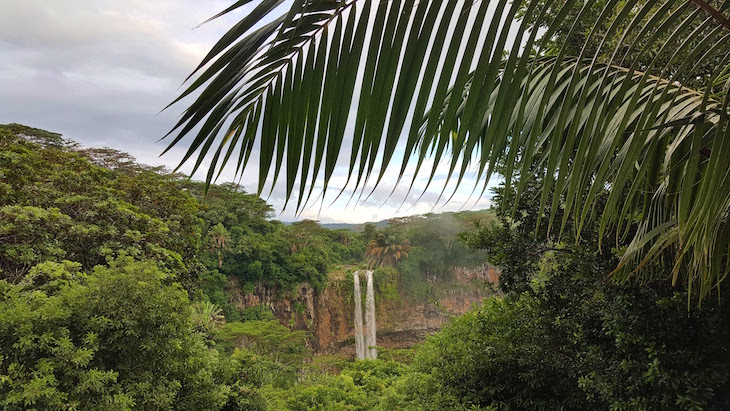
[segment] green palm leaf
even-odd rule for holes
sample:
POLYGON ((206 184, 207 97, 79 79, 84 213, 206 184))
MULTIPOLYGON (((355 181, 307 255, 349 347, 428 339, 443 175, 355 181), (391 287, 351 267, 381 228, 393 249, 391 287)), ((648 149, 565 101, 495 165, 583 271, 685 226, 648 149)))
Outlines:
MULTIPOLYGON (((228 32, 203 60, 183 98, 199 92, 174 129, 170 148, 198 126, 198 130, 182 162, 197 154, 196 170, 210 149, 217 144, 207 181, 238 151, 238 172, 242 172, 257 143, 259 148, 259 192, 268 178, 277 183, 284 168, 288 203, 294 192, 298 208, 306 204, 319 177, 327 188, 340 152, 349 152, 349 176, 362 191, 374 177, 376 185, 386 172, 401 139, 407 150, 397 179, 401 182, 410 156, 416 155, 418 171, 429 156, 434 159, 429 185, 441 160, 449 159, 449 180, 455 177, 458 186, 475 157, 483 191, 492 172, 503 174, 508 185, 519 175, 518 194, 530 178, 539 176, 544 182, 541 206, 547 210, 546 223, 558 231, 572 225, 578 233, 590 218, 600 221, 601 232, 611 228, 626 235, 639 219, 639 227, 621 265, 623 275, 657 266, 646 261, 659 261, 671 265, 673 280, 699 286, 701 297, 711 292, 728 273, 730 186, 729 94, 730 84, 730 28, 726 16, 730 1, 717 2, 665 0, 622 1, 608 0, 599 4, 574 0, 477 1, 353 0, 295 0, 291 8, 277 16, 281 0, 258 0, 256 7, 228 32), (609 191, 606 207, 598 208, 597 195, 609 191), (581 37, 582 45, 555 41, 581 37), (561 221, 555 221, 557 209, 565 208, 561 221), (355 134, 345 135, 350 123, 355 134)), ((249 3, 240 0, 224 13, 249 3)))

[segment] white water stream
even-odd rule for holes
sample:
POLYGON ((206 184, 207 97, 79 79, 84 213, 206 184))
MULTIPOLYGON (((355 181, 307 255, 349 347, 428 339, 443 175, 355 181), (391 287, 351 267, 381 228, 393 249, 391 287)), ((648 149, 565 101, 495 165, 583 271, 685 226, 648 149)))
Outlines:
POLYGON ((363 325, 362 303, 359 271, 354 273, 354 298, 355 306, 354 319, 356 354, 357 360, 368 359, 377 359, 376 338, 376 325, 373 274, 373 270, 366 270, 367 282, 366 294, 365 321, 363 325))
POLYGON ((355 304, 354 315, 354 326, 356 350, 356 358, 359 360, 365 359, 365 346, 363 326, 362 305, 359 272, 354 272, 354 300, 355 304))
POLYGON ((366 358, 373 359, 377 359, 376 338, 376 328, 375 305, 374 295, 373 272, 372 270, 366 270, 367 278, 366 314, 366 325, 367 329, 366 342, 366 358))

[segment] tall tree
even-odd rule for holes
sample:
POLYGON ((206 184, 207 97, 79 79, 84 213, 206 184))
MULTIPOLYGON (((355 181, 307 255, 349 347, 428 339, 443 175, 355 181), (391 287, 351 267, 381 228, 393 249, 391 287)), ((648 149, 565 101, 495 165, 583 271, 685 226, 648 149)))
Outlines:
MULTIPOLYGON (((197 167, 214 144, 218 145, 208 172, 210 181, 238 148, 239 170, 244 170, 257 140, 260 147, 259 192, 269 176, 275 181, 284 170, 287 202, 294 198, 298 208, 307 203, 317 180, 323 178, 325 194, 341 151, 350 152, 349 182, 362 189, 382 180, 401 140, 406 154, 397 174, 400 183, 412 154, 418 158, 416 178, 428 156, 434 159, 425 190, 431 183, 441 159, 449 159, 448 182, 457 179, 457 188, 475 158, 484 188, 495 170, 504 175, 508 188, 516 176, 539 176, 543 182, 540 203, 549 211, 536 222, 559 232, 572 222, 577 239, 588 220, 598 220, 601 234, 610 228, 623 235, 637 218, 642 222, 619 267, 624 274, 653 275, 654 259, 670 267, 671 281, 699 287, 700 297, 712 292, 728 274, 730 187, 730 40, 729 1, 679 0, 646 0, 641 2, 556 0, 439 1, 297 0, 283 13, 279 1, 262 0, 216 44, 192 75, 195 79, 180 99, 202 89, 175 127, 171 147, 200 125, 183 163, 200 148, 197 167), (612 190, 604 207, 597 207, 596 194, 608 187, 612 190), (348 124, 355 126, 352 138, 344 139, 348 124)), ((251 3, 241 0, 214 18, 251 3)), ((518 197, 530 178, 519 178, 518 197)))
POLYGON ((216 226, 212 227, 209 234, 210 238, 210 250, 216 254, 218 258, 218 269, 222 268, 222 252, 227 243, 230 239, 230 234, 226 228, 219 222, 216 226))

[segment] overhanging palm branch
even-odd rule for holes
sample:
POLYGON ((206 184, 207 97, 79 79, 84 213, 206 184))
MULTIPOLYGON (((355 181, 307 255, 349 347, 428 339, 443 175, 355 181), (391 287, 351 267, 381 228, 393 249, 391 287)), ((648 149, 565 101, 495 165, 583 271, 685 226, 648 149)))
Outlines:
MULTIPOLYGON (((377 186, 391 161, 400 140, 407 152, 400 167, 399 183, 411 155, 418 157, 418 170, 428 156, 434 157, 431 179, 441 159, 450 159, 450 175, 460 183, 473 161, 484 184, 497 167, 509 183, 519 174, 518 192, 529 176, 540 175, 545 182, 541 202, 553 211, 545 220, 561 229, 571 217, 578 231, 588 218, 600 218, 602 231, 611 226, 620 233, 638 218, 640 227, 622 265, 632 271, 658 256, 672 263, 674 280, 684 278, 690 286, 700 284, 700 296, 708 293, 727 275, 730 232, 727 221, 730 204, 730 130, 728 124, 730 77, 730 23, 725 16, 730 2, 660 0, 630 2, 607 0, 597 19, 586 38, 586 47, 575 53, 566 45, 555 48, 550 43, 560 29, 571 33, 590 17, 593 3, 574 0, 477 1, 467 0, 340 0, 295 0, 290 10, 278 15, 282 0, 262 0, 213 48, 194 75, 198 76, 180 98, 201 90, 176 126, 171 146, 200 125, 183 163, 198 151, 197 168, 215 145, 208 181, 233 157, 241 173, 259 142, 259 191, 270 176, 276 184, 283 169, 288 203, 295 192, 297 208, 307 203, 316 179, 323 178, 326 190, 341 151, 349 152, 349 177, 363 191, 372 178, 377 186), (595 195, 610 188, 608 206, 596 210, 595 195), (695 89, 697 67, 712 66, 695 89), (566 207, 563 221, 553 221, 557 207, 566 207), (546 205, 550 192, 561 193, 546 205), (346 135, 348 124, 355 131, 346 135)), ((241 0, 223 13, 253 3, 241 0)))
MULTIPOLYGON (((700 284, 717 284, 727 272, 727 236, 727 213, 730 208, 730 188, 727 170, 730 166, 730 152, 723 142, 727 135, 727 122, 720 113, 727 112, 727 105, 668 80, 614 66, 597 65, 592 68, 595 80, 585 93, 570 88, 574 68, 582 80, 591 68, 576 61, 564 61, 558 76, 553 76, 556 60, 552 58, 533 62, 537 70, 521 80, 520 97, 509 114, 499 109, 498 100, 503 84, 495 84, 486 104, 479 111, 481 123, 475 125, 477 134, 482 136, 478 142, 469 141, 467 127, 475 127, 464 122, 469 83, 461 97, 447 136, 435 132, 428 144, 445 146, 461 154, 465 165, 476 145, 490 144, 503 146, 486 150, 494 156, 495 150, 503 150, 502 158, 493 157, 479 165, 489 168, 497 161, 503 161, 502 171, 508 186, 513 175, 531 176, 538 172, 544 177, 540 208, 555 211, 561 206, 566 212, 559 224, 562 231, 571 215, 578 233, 588 218, 599 218, 601 235, 609 225, 625 236, 637 216, 642 219, 634 240, 626 251, 623 267, 642 268, 649 259, 662 256, 661 251, 669 248, 674 252, 689 248, 688 254, 671 255, 674 282, 683 273, 696 273, 700 284), (489 135, 490 121, 500 115, 509 137, 505 142, 489 135), (605 207, 597 209, 597 196, 606 190, 609 194, 605 207), (533 115, 540 101, 545 101, 543 116, 533 115), (552 189, 563 195, 552 197, 552 204, 546 204, 552 189), (717 178, 708 175, 714 166, 720 167, 717 178), (707 206, 714 199, 720 200, 714 209, 707 206), (518 159, 504 161, 511 154, 518 159), (711 250, 706 255, 699 250, 711 250)), ((436 118, 437 132, 447 121, 448 109, 442 109, 436 118)), ((521 192, 528 179, 522 178, 516 193, 521 192)), ((554 214, 547 217, 547 224, 554 224, 554 214)), ((463 166, 454 173, 462 175, 467 171, 463 166)), ((492 170, 479 170, 489 176, 492 170)), ((453 158, 452 169, 457 163, 453 158)))

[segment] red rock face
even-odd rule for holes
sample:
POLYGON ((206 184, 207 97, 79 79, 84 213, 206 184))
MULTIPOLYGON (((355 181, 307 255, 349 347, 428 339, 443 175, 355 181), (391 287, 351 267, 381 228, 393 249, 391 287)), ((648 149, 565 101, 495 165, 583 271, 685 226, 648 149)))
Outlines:
MULTIPOLYGON (((352 290, 345 289, 346 283, 342 281, 331 282, 324 290, 316 291, 309 284, 303 283, 295 290, 285 293, 278 292, 275 288, 261 285, 256 286, 253 293, 243 294, 236 278, 229 278, 228 288, 232 304, 239 308, 253 307, 263 304, 269 307, 279 321, 293 329, 308 331, 311 335, 308 345, 316 351, 323 353, 336 353, 354 356, 354 327, 352 290)), ((478 268, 454 268, 451 280, 446 283, 432 282, 441 296, 434 302, 413 302, 409 296, 401 294, 398 298, 386 299, 376 293, 376 309, 378 345, 389 348, 406 348, 423 341, 425 337, 439 330, 450 316, 463 314, 489 296, 495 295, 490 284, 496 287, 499 277, 499 269, 486 265, 478 268)))

